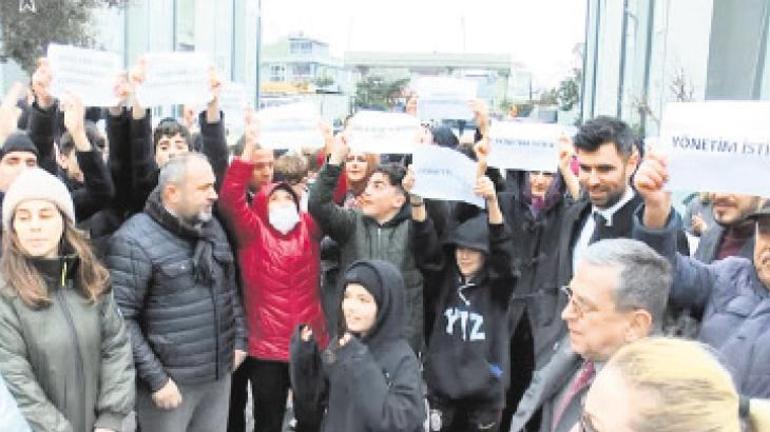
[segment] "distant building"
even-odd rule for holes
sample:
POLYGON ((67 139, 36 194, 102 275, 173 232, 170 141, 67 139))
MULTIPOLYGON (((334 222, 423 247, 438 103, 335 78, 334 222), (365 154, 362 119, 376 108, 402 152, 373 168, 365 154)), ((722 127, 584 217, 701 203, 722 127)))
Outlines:
MULTIPOLYGON (((378 52, 352 51, 345 53, 345 67, 353 72, 352 91, 355 91, 355 83, 370 75, 375 75, 390 79, 408 78, 412 79, 424 76, 448 76, 472 80, 477 82, 479 86, 478 96, 495 107, 503 100, 509 98, 511 71, 514 64, 509 54, 457 53, 432 53, 378 52)), ((517 68, 524 70, 523 66, 516 64, 517 68)))
POLYGON ((610 115, 622 118, 649 136, 657 135, 661 116, 667 102, 679 100, 750 99, 770 99, 770 0, 627 0, 621 1, 587 0, 587 21, 581 110, 584 120, 600 115, 610 115))
POLYGON ((343 90, 349 81, 349 75, 344 69, 342 60, 332 56, 327 43, 307 37, 301 33, 287 37, 263 47, 260 69, 263 89, 268 90, 275 83, 289 83, 297 85, 303 85, 312 84, 318 89, 329 92, 339 92, 343 90))

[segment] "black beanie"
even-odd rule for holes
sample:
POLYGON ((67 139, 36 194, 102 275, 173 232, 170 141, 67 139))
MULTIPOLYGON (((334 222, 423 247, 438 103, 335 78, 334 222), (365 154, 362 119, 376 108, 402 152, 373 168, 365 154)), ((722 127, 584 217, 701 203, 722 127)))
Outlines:
POLYGON ((38 150, 26 132, 14 132, 7 137, 0 151, 0 158, 4 157, 7 154, 13 152, 30 152, 38 156, 39 156, 38 150))
POLYGON ((379 308, 382 303, 383 295, 383 283, 379 274, 374 267, 367 263, 362 261, 359 261, 354 263, 349 267, 344 276, 344 286, 353 283, 357 283, 363 286, 374 298, 379 308))

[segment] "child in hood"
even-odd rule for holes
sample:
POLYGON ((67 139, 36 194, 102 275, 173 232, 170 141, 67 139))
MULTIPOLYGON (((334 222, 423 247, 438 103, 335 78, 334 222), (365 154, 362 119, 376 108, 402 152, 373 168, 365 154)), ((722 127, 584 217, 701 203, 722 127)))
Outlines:
POLYGON ((402 276, 394 265, 381 260, 359 260, 350 265, 342 278, 344 293, 340 303, 340 330, 327 349, 320 350, 314 339, 314 334, 308 326, 300 327, 293 337, 291 351, 291 377, 297 417, 311 417, 322 424, 321 430, 325 432, 353 431, 360 432, 413 432, 422 431, 425 416, 420 365, 405 336, 405 288, 402 276))
POLYGON ((508 358, 510 333, 507 318, 510 300, 516 280, 511 267, 512 242, 503 220, 493 183, 488 177, 479 177, 474 192, 486 199, 487 213, 482 212, 459 225, 451 232, 442 248, 432 223, 417 197, 411 197, 416 233, 417 256, 421 257, 419 265, 431 278, 441 282, 430 285, 436 288, 435 292, 425 292, 426 303, 435 310, 435 320, 427 351, 425 372, 430 406, 430 431, 498 431, 510 369, 508 358))

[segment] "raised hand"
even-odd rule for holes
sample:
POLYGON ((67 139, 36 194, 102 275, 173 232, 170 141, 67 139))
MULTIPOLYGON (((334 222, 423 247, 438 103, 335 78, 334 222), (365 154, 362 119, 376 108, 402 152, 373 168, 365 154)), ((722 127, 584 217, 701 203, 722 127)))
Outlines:
POLYGON ((482 176, 478 177, 476 183, 474 187, 474 193, 488 201, 495 201, 497 198, 495 189, 494 184, 488 176, 482 176))
POLYGON ((50 92, 50 88, 52 77, 49 61, 43 57, 37 60, 37 67, 32 76, 32 89, 39 107, 43 109, 48 109, 54 104, 55 100, 50 92))
POLYGON ((486 103, 480 99, 476 99, 470 103, 470 107, 474 114, 474 119, 479 130, 479 131, 483 137, 487 137, 488 135, 490 124, 489 110, 486 103))
POLYGON ((65 127, 72 137, 77 151, 90 151, 92 148, 91 144, 87 137, 85 130, 85 107, 79 97, 72 93, 67 93, 62 102, 62 106, 64 113, 64 121, 65 127))
POLYGON ((671 199, 670 194, 663 189, 669 178, 667 166, 667 159, 662 155, 652 150, 647 153, 638 170, 634 177, 634 184, 637 191, 643 199, 645 204, 644 225, 650 228, 662 228, 665 224, 671 209, 671 199))
POLYGON ((345 132, 336 135, 334 139, 334 144, 333 144, 329 159, 329 163, 333 165, 341 165, 346 158, 350 150, 347 142, 348 138, 345 132))
POLYGON ((253 110, 247 110, 245 115, 244 142, 243 150, 240 159, 246 162, 250 162, 261 137, 260 132, 260 126, 259 121, 253 113, 253 110))
POLYGON ((145 118, 145 109, 141 104, 136 96, 136 90, 144 81, 146 77, 146 60, 144 57, 140 57, 136 65, 130 71, 128 75, 128 83, 131 90, 132 98, 131 96, 132 110, 132 114, 133 118, 139 120, 145 118))

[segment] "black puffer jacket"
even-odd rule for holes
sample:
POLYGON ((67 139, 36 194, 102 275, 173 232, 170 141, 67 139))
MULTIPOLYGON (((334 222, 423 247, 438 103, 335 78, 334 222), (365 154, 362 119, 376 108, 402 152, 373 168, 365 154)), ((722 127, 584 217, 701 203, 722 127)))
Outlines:
POLYGON ((246 350, 246 333, 241 303, 237 295, 233 256, 224 231, 215 219, 205 224, 200 231, 185 225, 163 209, 157 188, 150 196, 145 211, 132 217, 112 236, 106 260, 111 276, 117 302, 123 313, 131 337, 138 378, 152 391, 160 389, 170 376, 175 382, 187 384, 213 381, 231 373, 234 349, 246 350))

